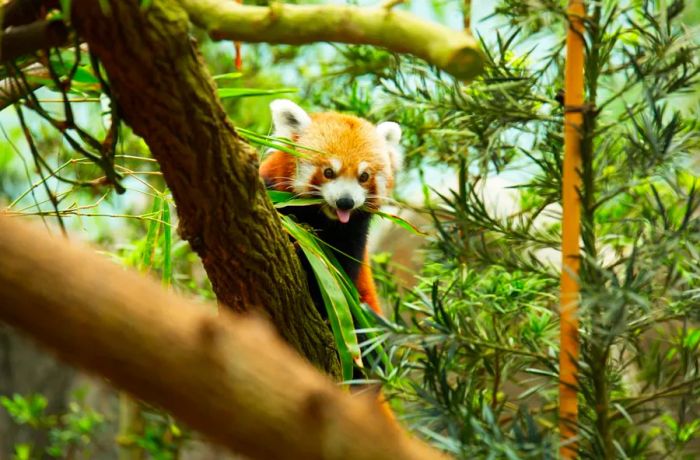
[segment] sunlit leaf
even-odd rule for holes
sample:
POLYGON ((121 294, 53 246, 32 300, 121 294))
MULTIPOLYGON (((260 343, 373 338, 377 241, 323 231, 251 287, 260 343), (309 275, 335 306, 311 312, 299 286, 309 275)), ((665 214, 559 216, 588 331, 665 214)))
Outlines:
POLYGON ((287 94, 297 92, 297 88, 268 89, 246 88, 218 88, 217 92, 221 99, 247 97, 264 96, 282 94, 287 94))

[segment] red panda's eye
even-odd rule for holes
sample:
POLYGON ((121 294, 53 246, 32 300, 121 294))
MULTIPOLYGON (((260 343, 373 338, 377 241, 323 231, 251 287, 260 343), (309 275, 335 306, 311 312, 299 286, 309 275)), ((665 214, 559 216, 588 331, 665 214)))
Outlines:
POLYGON ((363 172, 359 177, 358 179, 361 183, 365 182, 369 179, 369 175, 367 172, 363 172))
POLYGON ((335 173, 332 168, 326 168, 323 173, 325 178, 329 179, 333 179, 335 177, 335 173))

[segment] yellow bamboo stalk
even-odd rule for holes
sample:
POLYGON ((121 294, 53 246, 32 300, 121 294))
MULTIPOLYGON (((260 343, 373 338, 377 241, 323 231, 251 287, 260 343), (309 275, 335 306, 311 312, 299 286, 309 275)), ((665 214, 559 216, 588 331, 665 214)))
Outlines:
POLYGON ((577 435, 576 425, 578 416, 577 389, 577 362, 579 354, 578 321, 579 288, 578 277, 580 262, 580 245, 581 204, 578 190, 581 183, 579 171, 581 167, 581 129, 583 121, 582 107, 584 100, 584 64, 583 19, 585 12, 584 0, 569 0, 568 12, 569 20, 566 49, 565 82, 564 153, 562 187, 563 216, 562 229, 562 266, 560 284, 560 372, 559 401, 560 457, 564 459, 574 458, 576 454, 576 444, 571 439, 577 435))

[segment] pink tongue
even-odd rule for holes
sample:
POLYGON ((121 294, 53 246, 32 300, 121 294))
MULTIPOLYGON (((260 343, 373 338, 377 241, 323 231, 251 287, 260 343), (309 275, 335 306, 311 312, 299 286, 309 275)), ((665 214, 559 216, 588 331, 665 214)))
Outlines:
POLYGON ((337 216, 341 223, 346 223, 349 221, 350 215, 351 212, 348 210, 344 210, 336 209, 337 216))

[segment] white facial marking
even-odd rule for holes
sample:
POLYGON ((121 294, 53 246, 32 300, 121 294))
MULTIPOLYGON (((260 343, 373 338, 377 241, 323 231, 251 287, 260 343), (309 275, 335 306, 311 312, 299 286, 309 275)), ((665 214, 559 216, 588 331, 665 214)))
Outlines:
POLYGON ((380 200, 384 200, 386 198, 387 190, 387 181, 383 174, 376 174, 375 179, 376 193, 380 200))
POLYGON ((339 172, 342 167, 342 161, 336 158, 331 158, 329 161, 333 170, 336 174, 339 172))
POLYGON ((311 190, 310 183, 316 171, 316 167, 311 163, 299 160, 297 164, 296 177, 293 184, 293 188, 296 193, 303 193, 311 190))
POLYGON ((362 162, 359 163, 358 168, 358 176, 362 174, 364 171, 365 173, 369 165, 367 162, 362 161, 362 162))
POLYGON ((324 199, 329 205, 335 208, 337 200, 343 197, 350 197, 353 201, 353 209, 357 209, 363 205, 366 199, 366 190, 354 179, 342 177, 326 182, 321 188, 321 192, 324 199))
POLYGON ((295 135, 300 133, 311 124, 311 119, 307 113, 300 107, 292 101, 285 99, 278 99, 271 102, 270 106, 274 128, 274 136, 279 137, 291 138, 295 135))

